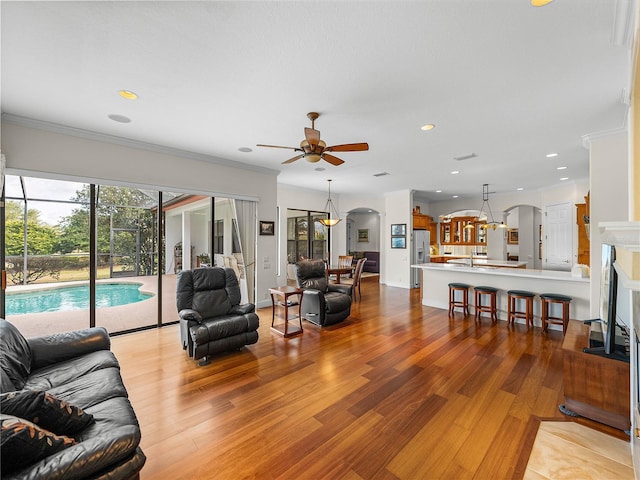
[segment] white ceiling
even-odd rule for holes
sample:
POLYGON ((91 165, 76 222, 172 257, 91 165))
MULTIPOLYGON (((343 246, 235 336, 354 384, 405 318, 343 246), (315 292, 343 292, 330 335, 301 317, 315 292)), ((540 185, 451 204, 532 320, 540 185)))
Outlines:
POLYGON ((613 42, 613 36, 629 39, 631 0, 557 0, 542 8, 533 8, 528 0, 446 0, 405 2, 386 1, 134 2, 2 2, 2 112, 279 170, 278 182, 326 191, 326 179, 333 178, 332 191, 371 194, 410 189, 421 191, 424 198, 447 199, 454 194, 478 198, 485 182, 498 194, 521 187, 530 190, 561 183, 560 176, 573 181, 588 177, 588 151, 583 147, 582 136, 624 128, 627 108, 622 99, 630 87, 630 42, 613 42), (255 147, 257 143, 297 146, 303 138, 309 110, 321 113, 315 125, 328 145, 367 141, 370 151, 335 154, 347 162, 339 167, 300 160, 290 165, 280 165, 295 152, 255 147), (117 96, 121 88, 139 93, 139 100, 129 101, 117 96), (131 123, 121 124, 107 118, 111 113, 131 117, 131 123), (478 157, 461 162, 453 158, 472 153, 478 157), (429 133, 419 128, 428 122, 437 124, 429 133), (239 147, 252 147, 252 153, 240 153, 239 147), (559 152, 557 158, 545 158, 548 152, 559 152), (389 176, 371 176, 386 171, 389 176))

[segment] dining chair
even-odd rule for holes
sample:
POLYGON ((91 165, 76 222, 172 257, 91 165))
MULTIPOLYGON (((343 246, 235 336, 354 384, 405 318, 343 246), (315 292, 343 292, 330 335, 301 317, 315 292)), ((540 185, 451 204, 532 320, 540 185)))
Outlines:
POLYGON ((360 288, 362 272, 363 272, 364 265, 367 260, 366 258, 362 258, 357 261, 353 277, 352 288, 352 295, 355 301, 356 298, 355 293, 357 288, 357 290, 361 300, 361 293, 360 288))

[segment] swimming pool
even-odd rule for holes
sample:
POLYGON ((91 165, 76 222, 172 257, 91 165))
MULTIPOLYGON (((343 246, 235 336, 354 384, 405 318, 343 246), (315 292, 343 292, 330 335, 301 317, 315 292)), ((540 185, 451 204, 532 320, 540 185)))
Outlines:
MULTIPOLYGON (((45 289, 28 292, 7 292, 5 306, 7 316, 24 314, 85 309, 89 309, 89 285, 71 286, 45 289)), ((140 283, 98 283, 96 287, 96 308, 102 308, 123 305, 137 302, 152 298, 154 294, 139 292, 140 283)))

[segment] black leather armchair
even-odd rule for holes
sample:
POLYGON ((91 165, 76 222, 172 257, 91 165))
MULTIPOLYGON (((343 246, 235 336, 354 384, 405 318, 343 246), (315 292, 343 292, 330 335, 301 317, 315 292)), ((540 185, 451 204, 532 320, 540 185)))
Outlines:
POLYGON ((254 304, 240 304, 241 294, 236 275, 231 268, 206 267, 183 271, 178 274, 177 289, 177 307, 180 319, 180 329, 182 345, 195 360, 202 359, 200 365, 208 365, 210 355, 226 351, 234 350, 257 342, 259 321, 254 304))
POLYGON ((296 268, 297 285, 304 290, 301 308, 301 316, 307 320, 320 326, 326 326, 341 322, 350 315, 352 286, 346 285, 330 284, 327 278, 325 266, 323 260, 305 260, 297 263, 296 268))

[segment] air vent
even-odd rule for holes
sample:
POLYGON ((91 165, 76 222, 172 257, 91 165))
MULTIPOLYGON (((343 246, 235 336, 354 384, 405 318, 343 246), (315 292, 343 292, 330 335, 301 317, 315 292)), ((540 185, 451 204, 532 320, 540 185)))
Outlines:
POLYGON ((382 173, 373 174, 374 177, 379 177, 389 175, 389 173, 387 172, 380 172, 382 173))
POLYGON ((475 158, 478 156, 474 153, 470 153, 470 154, 457 157, 454 157, 454 159, 458 161, 462 161, 474 158, 475 158))

